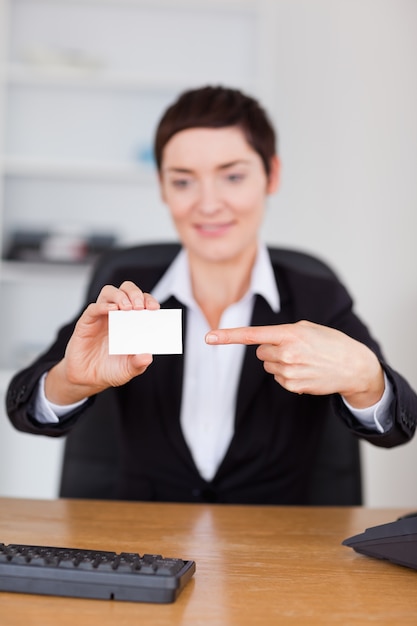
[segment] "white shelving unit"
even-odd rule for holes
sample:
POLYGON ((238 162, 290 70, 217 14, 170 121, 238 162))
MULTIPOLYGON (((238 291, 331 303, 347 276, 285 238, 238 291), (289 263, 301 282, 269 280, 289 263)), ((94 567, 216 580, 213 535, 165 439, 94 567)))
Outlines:
MULTIPOLYGON (((111 232, 122 243, 175 238, 169 217, 159 198, 151 155, 153 133, 159 116, 169 102, 184 88, 212 82, 230 84, 258 93, 262 91, 259 81, 268 3, 231 0, 225 1, 175 2, 130 0, 0 0, 0 18, 3 25, 2 40, 0 163, 0 223, 2 227, 2 254, 4 258, 12 233, 18 229, 81 232, 111 232)), ((28 285, 26 265, 21 263, 22 276, 19 280, 19 263, 11 271, 3 260, 0 275, 0 287, 9 309, 14 309, 11 291, 15 291, 20 283, 31 290, 31 301, 39 298, 40 281, 28 285)), ((4 343, 0 357, 0 368, 19 365, 13 362, 14 355, 21 352, 22 328, 7 329, 7 334, 14 336, 6 353, 4 343)), ((50 309, 39 322, 47 321, 48 333, 37 333, 41 344, 50 339, 49 329, 58 319, 50 309)), ((50 274, 40 263, 36 270, 48 279, 41 281, 43 289, 48 288, 50 274)), ((72 288, 67 295, 68 308, 74 312, 74 292, 72 288)), ((53 273, 68 283, 68 271, 53 273)))
MULTIPOLYGON (((265 81, 264 59, 268 45, 270 2, 254 0, 210 0, 188 1, 138 0, 0 0, 0 257, 0 370, 3 392, 11 372, 23 366, 51 342, 58 327, 75 315, 81 304, 89 273, 88 266, 10 261, 4 260, 13 232, 21 230, 79 233, 113 233, 119 243, 127 245, 142 241, 175 239, 175 234, 169 216, 159 197, 151 154, 154 129, 163 110, 183 89, 206 84, 226 84, 244 89, 264 99, 269 97, 270 85, 265 81)), ((27 494, 50 495, 50 488, 35 487, 36 476, 27 494)), ((0 466, 0 496, 3 471, 0 466)), ((3 437, 0 431, 0 458, 3 437)))

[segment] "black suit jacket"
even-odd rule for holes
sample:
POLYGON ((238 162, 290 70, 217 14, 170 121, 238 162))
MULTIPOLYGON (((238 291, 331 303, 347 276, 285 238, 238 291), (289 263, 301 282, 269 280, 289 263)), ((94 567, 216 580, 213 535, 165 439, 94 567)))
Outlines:
MULTIPOLYGON (((295 322, 304 319, 339 329, 369 346, 378 356, 394 388, 395 400, 391 408, 393 425, 389 432, 382 434, 367 430, 358 424, 338 396, 317 396, 292 394, 278 385, 256 357, 256 346, 247 346, 239 384, 235 417, 235 432, 229 448, 213 480, 209 484, 199 475, 183 436, 179 421, 184 355, 156 356, 148 371, 122 387, 108 391, 117 405, 119 414, 118 428, 122 465, 116 496, 124 499, 179 501, 211 501, 237 503, 307 504, 309 500, 309 486, 326 419, 344 420, 347 438, 352 433, 380 446, 389 447, 405 443, 414 435, 417 419, 417 397, 406 381, 386 363, 378 346, 364 325, 353 312, 351 298, 332 271, 316 259, 295 253, 271 249, 270 253, 281 298, 281 311, 276 315, 261 296, 256 298, 252 319, 252 325, 269 325, 295 322)), ((62 328, 54 344, 29 367, 16 375, 10 385, 7 397, 7 408, 11 421, 20 430, 54 436, 67 434, 87 409, 76 411, 58 425, 41 425, 32 418, 33 397, 40 375, 61 359, 76 321, 62 328)), ((130 266, 128 250, 118 252, 110 274, 99 265, 91 284, 87 301, 94 301, 102 285, 108 283, 118 285, 124 280, 132 280, 146 291, 151 291, 179 249, 176 245, 141 247, 142 260, 130 266)), ((183 307, 173 297, 161 305, 166 308, 183 307)), ((183 310, 184 328, 187 322, 187 311, 183 310)))

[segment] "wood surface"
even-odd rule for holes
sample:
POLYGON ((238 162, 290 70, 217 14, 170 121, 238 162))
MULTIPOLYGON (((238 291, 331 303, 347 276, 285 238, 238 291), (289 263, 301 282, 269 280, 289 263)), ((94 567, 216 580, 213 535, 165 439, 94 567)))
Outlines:
POLYGON ((0 498, 0 542, 34 544, 152 553, 195 560, 197 568, 195 575, 174 603, 166 605, 0 593, 0 625, 5 626, 116 626, 139 624, 148 626, 203 625, 221 626, 327 624, 349 626, 360 624, 388 625, 417 624, 417 571, 360 555, 340 543, 346 538, 362 532, 368 527, 392 521, 406 511, 398 509, 275 507, 118 502, 100 502, 76 500, 33 500, 0 498))

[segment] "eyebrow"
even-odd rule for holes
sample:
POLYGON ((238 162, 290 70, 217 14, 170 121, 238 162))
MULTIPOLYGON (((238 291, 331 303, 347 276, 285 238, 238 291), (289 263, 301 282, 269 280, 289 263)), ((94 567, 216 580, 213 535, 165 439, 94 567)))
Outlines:
POLYGON ((175 167, 171 167, 167 168, 163 168, 163 172, 170 173, 181 173, 188 174, 192 173, 192 170, 191 169, 175 167))
POLYGON ((218 169, 222 170, 227 169, 234 166, 244 164, 244 165, 248 165, 250 162, 249 160, 245 159, 237 159, 239 160, 232 161, 221 165, 218 169))
MULTIPOLYGON (((250 163, 249 160, 243 159, 233 161, 229 162, 219 165, 217 169, 222 171, 234 166, 242 164, 246 165, 250 163)), ((174 167, 170 167, 168 168, 164 168, 163 172, 164 171, 169 173, 173 173, 192 174, 193 170, 188 168, 174 167)))

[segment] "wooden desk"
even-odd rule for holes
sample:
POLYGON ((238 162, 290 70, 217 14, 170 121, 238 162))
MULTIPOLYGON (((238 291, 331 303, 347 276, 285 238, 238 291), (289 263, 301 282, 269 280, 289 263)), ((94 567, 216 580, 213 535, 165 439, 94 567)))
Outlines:
POLYGON ((417 624, 417 571, 359 555, 341 544, 344 538, 364 531, 367 527, 391 521, 406 511, 395 509, 380 510, 359 508, 295 508, 105 502, 66 500, 47 501, 0 498, 0 541, 4 543, 26 543, 154 553, 196 560, 197 572, 174 604, 160 605, 0 593, 0 623, 4 626, 73 626, 141 624, 148 626, 203 625, 218 626, 327 624, 348 626, 370 623, 377 625, 417 624))

